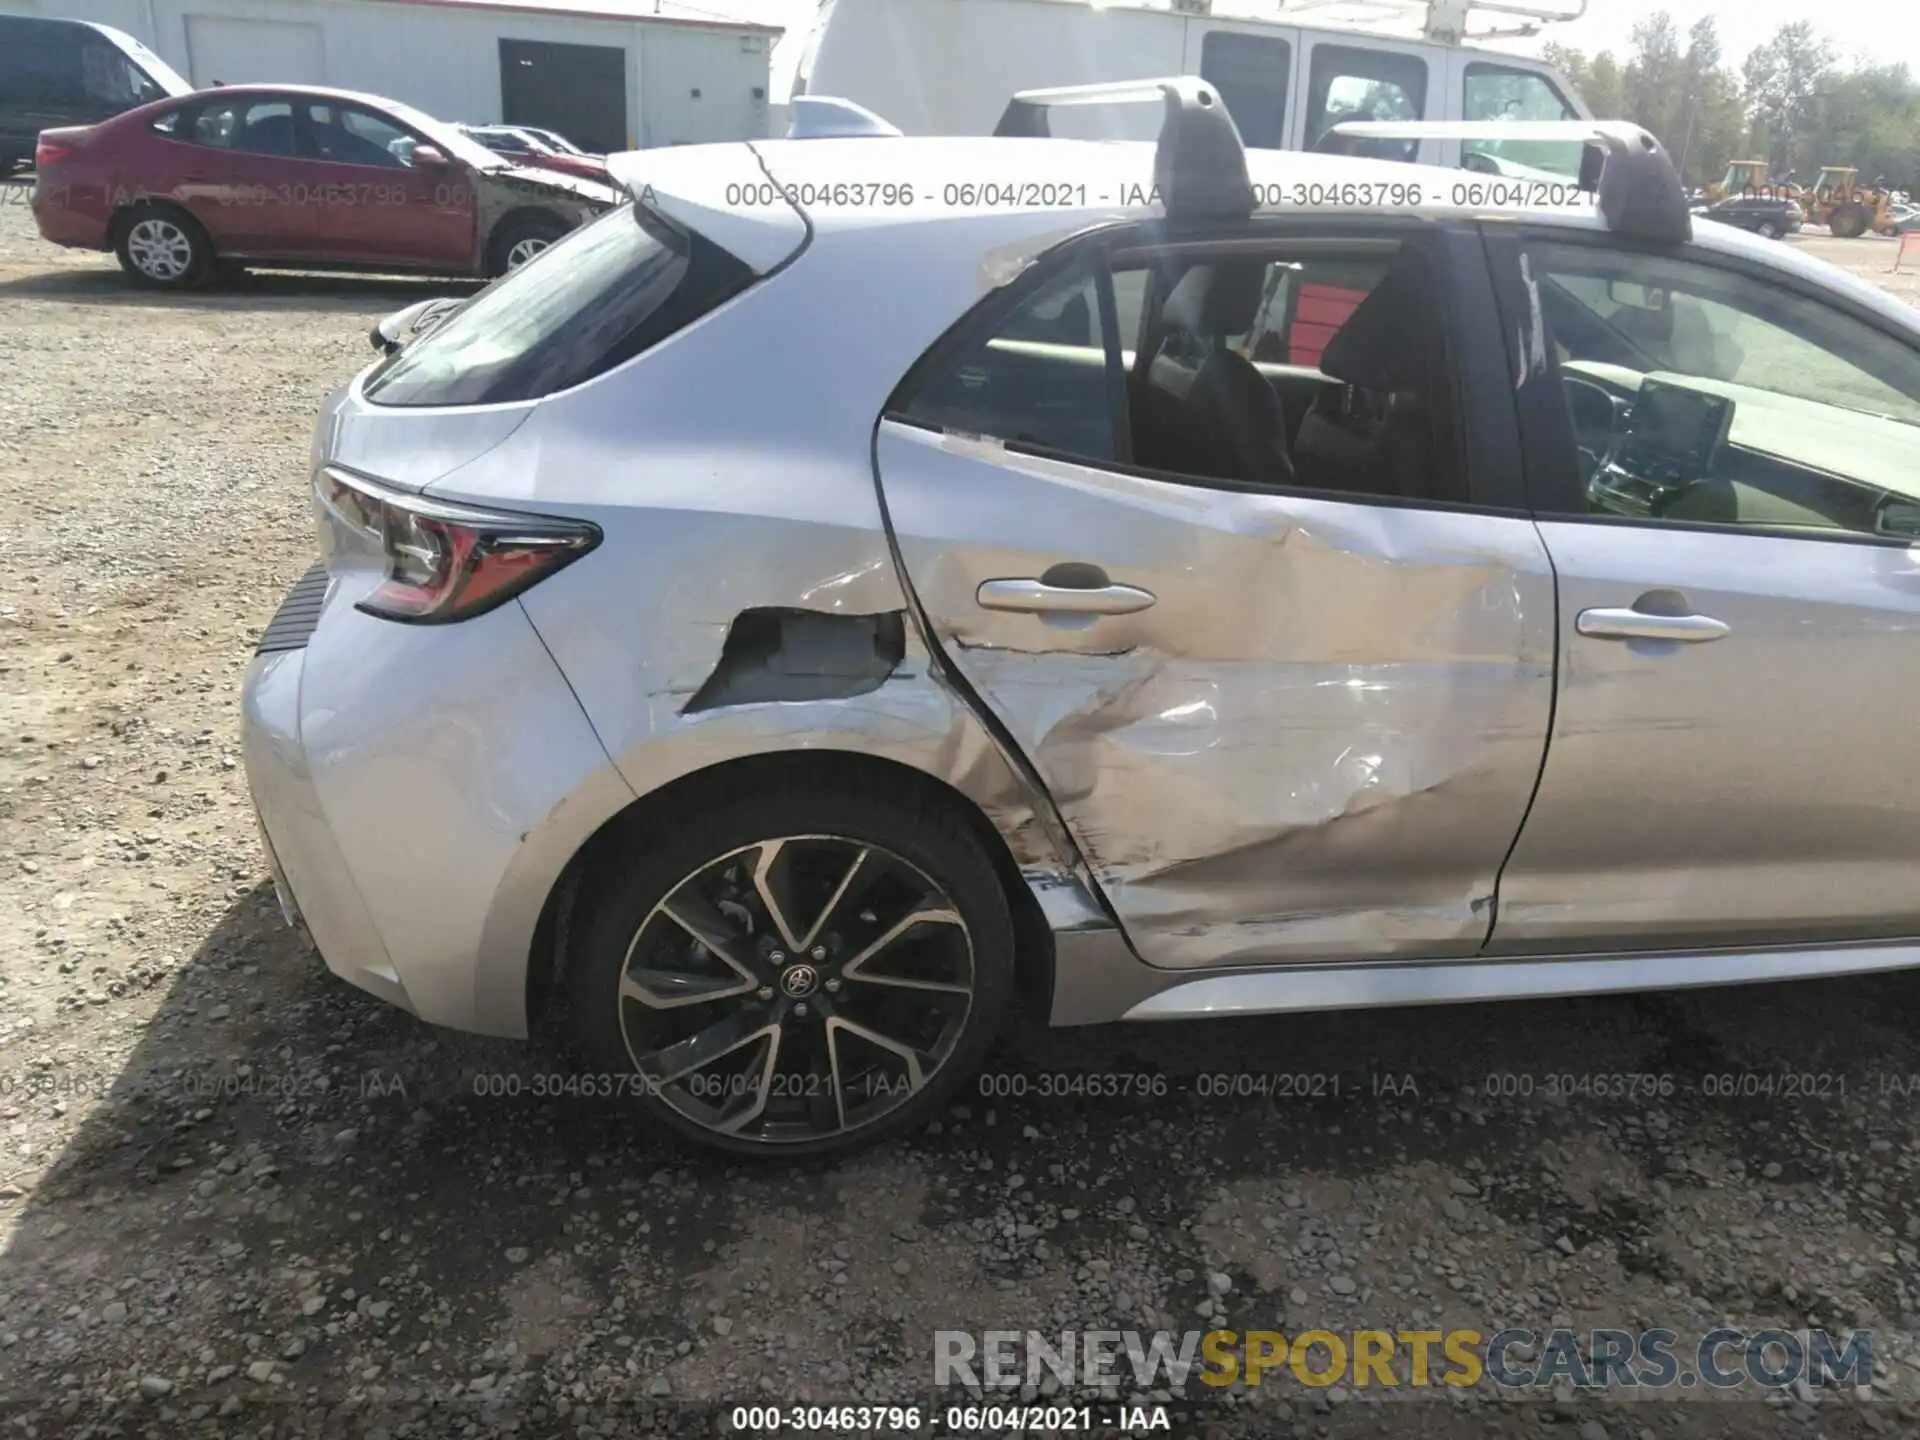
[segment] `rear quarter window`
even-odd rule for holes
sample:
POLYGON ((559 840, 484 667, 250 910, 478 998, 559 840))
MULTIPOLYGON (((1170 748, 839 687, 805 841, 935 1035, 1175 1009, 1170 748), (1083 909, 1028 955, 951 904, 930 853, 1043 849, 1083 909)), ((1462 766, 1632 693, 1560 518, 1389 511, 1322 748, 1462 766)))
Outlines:
POLYGON ((362 388, 369 402, 393 406, 444 406, 506 403, 540 398, 580 384, 647 350, 710 311, 751 283, 752 273, 742 261, 702 237, 682 231, 644 208, 629 206, 612 211, 566 237, 521 268, 491 284, 439 326, 377 366, 362 388))

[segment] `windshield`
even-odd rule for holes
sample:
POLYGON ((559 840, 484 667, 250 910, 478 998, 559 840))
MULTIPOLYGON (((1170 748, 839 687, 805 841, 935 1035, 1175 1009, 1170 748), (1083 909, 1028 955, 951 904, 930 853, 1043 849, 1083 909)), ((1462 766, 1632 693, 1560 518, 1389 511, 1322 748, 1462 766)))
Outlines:
POLYGON ((150 49, 132 36, 108 26, 95 27, 138 66, 161 91, 170 96, 179 96, 191 93, 194 87, 150 49))

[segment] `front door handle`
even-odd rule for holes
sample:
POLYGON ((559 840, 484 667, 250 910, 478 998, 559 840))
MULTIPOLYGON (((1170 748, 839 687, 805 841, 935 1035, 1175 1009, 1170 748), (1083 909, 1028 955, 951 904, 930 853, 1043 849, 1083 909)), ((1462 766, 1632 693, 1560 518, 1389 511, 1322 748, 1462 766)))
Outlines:
POLYGON ((1591 608, 1579 612, 1576 622, 1577 633, 1593 638, 1666 640, 1687 643, 1701 643, 1719 639, 1730 633, 1731 626, 1710 616, 1695 614, 1661 615, 1630 608, 1591 608))
POLYGON ((1083 588, 1049 584, 1041 578, 991 579, 981 583, 976 596, 978 605, 989 610, 1029 613, 1053 613, 1087 615, 1118 615, 1134 613, 1152 606, 1157 599, 1151 592, 1135 586, 1113 583, 1083 588))

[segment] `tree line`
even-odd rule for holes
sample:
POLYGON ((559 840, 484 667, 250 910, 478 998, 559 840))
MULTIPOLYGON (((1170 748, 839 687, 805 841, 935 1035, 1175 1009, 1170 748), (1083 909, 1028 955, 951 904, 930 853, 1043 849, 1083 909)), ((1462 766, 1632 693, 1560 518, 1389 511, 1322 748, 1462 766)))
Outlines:
POLYGON ((1856 165, 1867 182, 1883 176, 1891 187, 1920 192, 1920 88, 1905 64, 1841 65, 1830 42, 1804 20, 1784 25, 1736 69, 1725 59, 1714 18, 1699 19, 1682 37, 1669 13, 1659 10, 1636 25, 1624 64, 1608 50, 1592 54, 1549 43, 1545 56, 1571 80, 1598 118, 1629 119, 1651 131, 1667 148, 1690 186, 1719 180, 1732 159, 1766 159, 1776 179, 1789 172, 1808 185, 1823 165, 1856 165))

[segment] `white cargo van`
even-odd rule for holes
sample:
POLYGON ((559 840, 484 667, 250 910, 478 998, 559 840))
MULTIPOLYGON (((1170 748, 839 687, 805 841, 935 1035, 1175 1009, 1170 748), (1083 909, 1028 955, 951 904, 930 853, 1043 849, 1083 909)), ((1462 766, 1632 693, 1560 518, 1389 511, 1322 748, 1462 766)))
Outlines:
MULTIPOLYGON (((1310 149, 1327 142, 1328 128, 1343 120, 1558 120, 1591 118, 1590 111, 1562 74, 1538 60, 1458 43, 1533 33, 1541 22, 1578 19, 1587 0, 1548 10, 1513 0, 1447 0, 1383 7, 1403 13, 1408 34, 1388 34, 1383 26, 1327 23, 1340 7, 1319 0, 875 0, 823 0, 796 71, 793 94, 844 97, 868 108, 908 134, 991 134, 1011 95, 1019 91, 1183 73, 1200 75, 1219 89, 1248 147, 1310 149), (1467 21, 1487 12, 1509 27, 1473 34, 1467 21)), ((1580 147, 1533 141, 1367 141, 1365 154, 1509 174, 1577 174, 1580 147)), ((1055 117, 1055 134, 1088 138, 1153 139, 1157 122, 1129 106, 1066 111, 1055 117)))

